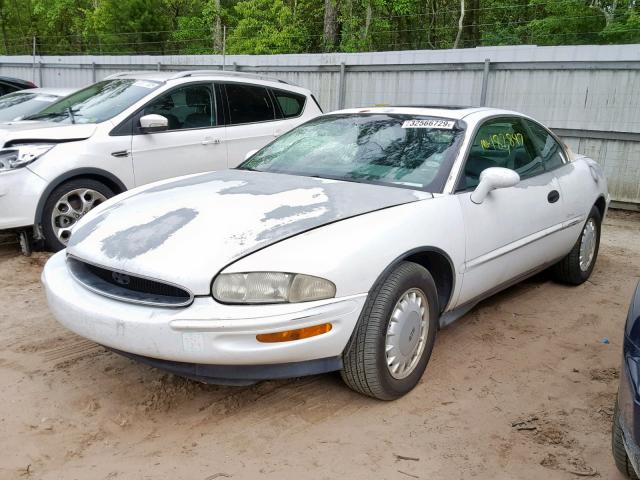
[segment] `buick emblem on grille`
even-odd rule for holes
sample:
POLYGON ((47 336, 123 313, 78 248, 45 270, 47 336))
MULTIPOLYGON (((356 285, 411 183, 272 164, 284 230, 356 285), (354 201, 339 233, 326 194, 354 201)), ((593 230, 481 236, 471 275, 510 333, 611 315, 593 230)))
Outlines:
POLYGON ((112 279, 117 283, 124 286, 129 285, 130 281, 130 276, 119 272, 112 272, 112 279))

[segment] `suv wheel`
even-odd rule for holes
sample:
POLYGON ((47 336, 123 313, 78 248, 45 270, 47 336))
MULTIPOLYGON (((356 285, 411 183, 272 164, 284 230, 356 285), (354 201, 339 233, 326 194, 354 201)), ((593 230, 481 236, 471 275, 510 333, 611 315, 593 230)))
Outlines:
POLYGON ((47 249, 55 252, 65 248, 71 235, 71 229, 87 212, 114 195, 111 189, 99 181, 79 178, 66 182, 55 188, 46 201, 43 212, 42 225, 47 249))

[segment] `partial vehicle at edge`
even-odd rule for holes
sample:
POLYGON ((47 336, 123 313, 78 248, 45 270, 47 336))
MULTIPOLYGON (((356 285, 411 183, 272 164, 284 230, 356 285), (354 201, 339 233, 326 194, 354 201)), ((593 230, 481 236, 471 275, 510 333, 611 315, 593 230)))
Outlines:
POLYGON ((113 75, 52 104, 39 113, 9 125, 0 125, 0 228, 20 233, 23 250, 28 250, 31 239, 44 243, 48 249, 56 251, 65 247, 72 228, 87 212, 107 199, 128 189, 166 178, 233 167, 242 162, 247 152, 258 149, 295 126, 322 113, 309 90, 258 75, 210 71, 167 72, 125 73, 113 75))
POLYGON ((44 109, 54 102, 73 93, 78 89, 64 88, 33 88, 26 90, 22 90, 7 94, 0 97, 0 122, 7 122, 18 121, 28 116, 40 113, 44 109))
POLYGON ((623 352, 622 363, 620 373, 620 384, 614 412, 612 431, 612 452, 617 468, 630 479, 637 480, 640 472, 640 282, 636 289, 630 305, 624 331, 623 352))

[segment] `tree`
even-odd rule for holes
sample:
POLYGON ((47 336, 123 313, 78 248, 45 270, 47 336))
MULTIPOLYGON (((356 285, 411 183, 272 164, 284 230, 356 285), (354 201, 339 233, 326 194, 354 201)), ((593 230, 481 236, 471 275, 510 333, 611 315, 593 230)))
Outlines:
POLYGON ((309 42, 305 26, 296 20, 291 9, 280 0, 244 0, 237 3, 234 9, 237 25, 232 29, 228 39, 228 53, 259 54, 294 53, 304 52, 309 42))
POLYGON ((335 48, 337 41, 337 17, 338 13, 336 0, 325 0, 324 5, 324 17, 323 40, 324 46, 326 51, 331 51, 335 48))

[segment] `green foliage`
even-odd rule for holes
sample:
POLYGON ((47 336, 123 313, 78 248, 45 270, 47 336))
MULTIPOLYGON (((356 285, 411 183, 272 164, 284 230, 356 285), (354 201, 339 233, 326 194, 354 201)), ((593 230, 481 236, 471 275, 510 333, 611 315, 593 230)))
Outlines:
MULTIPOLYGON (((189 54, 221 53, 224 45, 227 53, 265 54, 332 51, 356 52, 361 51, 451 48, 458 34, 461 0, 334 0, 336 15, 325 21, 324 0, 0 0, 0 54, 31 54, 34 36, 38 54, 176 53, 189 54), (329 31, 337 33, 336 42, 325 38, 324 21, 332 22, 329 31), (227 27, 223 40, 223 26, 227 27)), ((458 47, 472 47, 489 45, 526 44, 548 45, 640 43, 640 0, 478 0, 465 0, 465 13, 458 47)))
POLYGON ((306 26, 295 17, 292 10, 280 0, 242 0, 235 5, 233 14, 236 24, 228 39, 228 53, 264 54, 293 53, 304 52, 309 43, 306 26))

